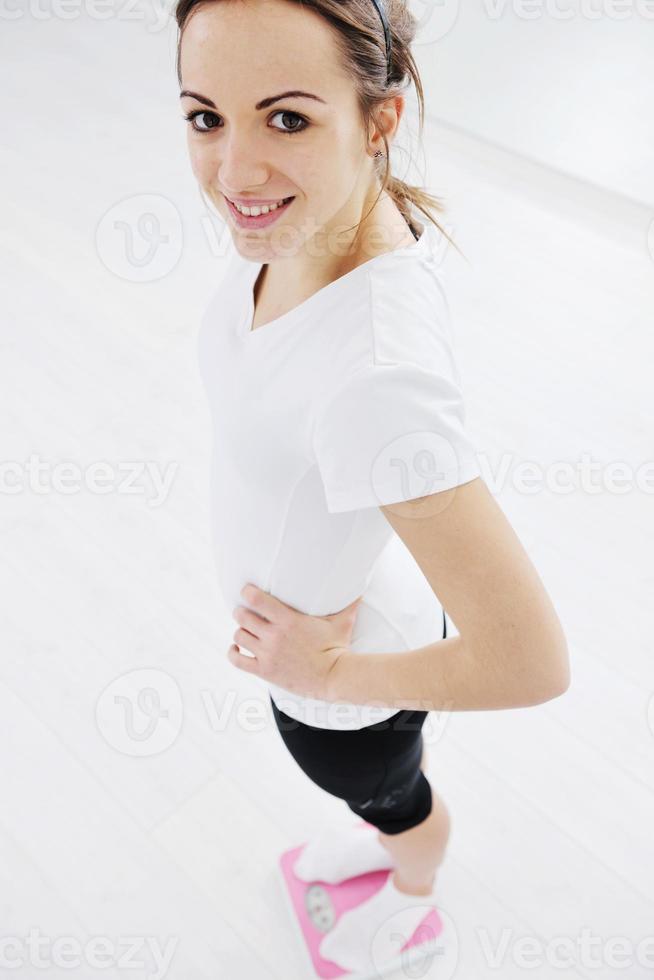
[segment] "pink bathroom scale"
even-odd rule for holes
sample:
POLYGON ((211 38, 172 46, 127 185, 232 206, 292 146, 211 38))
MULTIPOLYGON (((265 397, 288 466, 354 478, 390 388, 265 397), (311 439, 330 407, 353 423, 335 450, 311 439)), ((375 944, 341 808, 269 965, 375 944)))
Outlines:
MULTIPOLYGON (((384 884, 392 871, 387 869, 371 872, 348 879, 334 886, 323 881, 307 882, 294 876, 293 865, 307 842, 282 853, 278 863, 283 892, 302 947, 306 951, 314 976, 327 979, 347 976, 351 980, 373 980, 382 975, 418 962, 423 962, 427 956, 441 953, 437 941, 444 927, 436 908, 431 909, 393 959, 368 974, 352 974, 335 963, 320 957, 319 946, 327 932, 333 928, 341 915, 374 895, 384 884)), ((362 820, 357 826, 371 826, 362 820)))

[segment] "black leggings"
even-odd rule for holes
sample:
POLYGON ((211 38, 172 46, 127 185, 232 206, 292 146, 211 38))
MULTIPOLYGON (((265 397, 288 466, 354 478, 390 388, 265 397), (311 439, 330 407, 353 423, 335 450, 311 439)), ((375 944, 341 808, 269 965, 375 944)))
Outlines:
MULTIPOLYGON (((429 712, 402 709, 387 719, 356 730, 325 729, 309 725, 291 717, 280 710, 270 695, 273 714, 280 734, 287 748, 305 774, 325 791, 344 800, 353 812, 386 834, 396 834, 412 828, 426 819, 432 808, 431 786, 420 768, 423 745, 422 727, 429 712)), ((443 638, 447 635, 444 615, 443 638)))

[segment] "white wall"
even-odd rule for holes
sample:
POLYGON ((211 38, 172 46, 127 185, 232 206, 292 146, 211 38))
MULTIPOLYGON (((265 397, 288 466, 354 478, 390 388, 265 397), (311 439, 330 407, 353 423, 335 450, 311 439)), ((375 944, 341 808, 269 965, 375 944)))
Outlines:
POLYGON ((415 1, 410 7, 423 24, 414 49, 424 83, 426 115, 569 174, 647 204, 654 205, 654 4, 649 0, 590 0, 573 4, 564 0, 513 0, 512 5, 501 0, 465 0, 432 0, 428 5, 415 1))

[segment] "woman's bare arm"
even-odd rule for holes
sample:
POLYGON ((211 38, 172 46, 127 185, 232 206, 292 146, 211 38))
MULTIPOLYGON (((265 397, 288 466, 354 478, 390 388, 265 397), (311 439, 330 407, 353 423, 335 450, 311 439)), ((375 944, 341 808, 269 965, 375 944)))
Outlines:
POLYGON ((460 635, 438 640, 420 649, 395 653, 342 653, 330 673, 325 699, 419 710, 477 710, 526 706, 541 703, 561 694, 570 686, 570 672, 567 645, 562 626, 539 576, 507 518, 480 477, 455 488, 409 501, 382 506, 382 511, 414 557, 441 603, 455 624, 460 635))

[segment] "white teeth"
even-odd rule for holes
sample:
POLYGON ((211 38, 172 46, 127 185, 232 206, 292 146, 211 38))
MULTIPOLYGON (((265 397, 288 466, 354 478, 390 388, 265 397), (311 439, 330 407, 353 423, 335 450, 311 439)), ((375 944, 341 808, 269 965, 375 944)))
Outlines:
POLYGON ((272 205, 254 206, 251 208, 245 207, 233 202, 234 207, 240 212, 247 216, 257 216, 261 214, 265 214, 275 210, 285 202, 281 200, 272 205))

